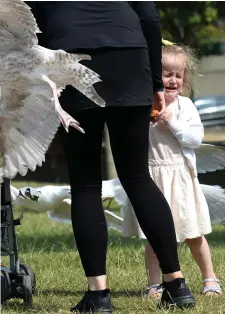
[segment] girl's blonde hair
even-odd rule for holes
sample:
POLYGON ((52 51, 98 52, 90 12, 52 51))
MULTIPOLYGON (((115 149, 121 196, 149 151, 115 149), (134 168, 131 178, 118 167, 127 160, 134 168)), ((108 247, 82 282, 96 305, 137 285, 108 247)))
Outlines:
POLYGON ((184 57, 185 61, 185 65, 184 78, 183 84, 182 95, 186 96, 190 96, 191 91, 192 87, 192 81, 193 75, 197 72, 198 64, 198 60, 195 51, 191 48, 187 46, 175 44, 170 43, 170 44, 163 45, 162 50, 162 54, 165 55, 171 55, 180 56, 184 57))

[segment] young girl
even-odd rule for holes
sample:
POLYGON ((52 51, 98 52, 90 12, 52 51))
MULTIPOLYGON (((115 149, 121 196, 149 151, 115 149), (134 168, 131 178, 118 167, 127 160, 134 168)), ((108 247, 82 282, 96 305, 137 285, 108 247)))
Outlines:
MULTIPOLYGON (((190 99, 181 95, 188 95, 191 88, 191 77, 196 65, 194 55, 190 48, 176 45, 170 43, 163 47, 163 56, 162 60, 163 70, 163 82, 165 90, 165 96, 167 109, 160 119, 150 122, 149 143, 149 168, 152 178, 164 194, 171 208, 176 230, 177 241, 181 243, 185 241, 191 250, 193 257, 198 265, 202 274, 203 280, 203 294, 208 295, 216 294, 218 295, 222 294, 219 282, 214 272, 209 247, 204 235, 211 233, 211 225, 208 207, 204 196, 197 178, 197 174, 194 149, 200 145, 203 139, 204 133, 203 127, 198 112, 196 108, 190 99)), ((160 269, 158 261, 149 243, 147 243, 145 254, 146 266, 149 283, 149 296, 153 298, 160 298, 162 291, 159 286, 160 282, 160 269)), ((127 205, 127 210, 124 214, 124 236, 133 236, 138 235, 143 238, 144 236, 137 222, 133 211, 127 205)))

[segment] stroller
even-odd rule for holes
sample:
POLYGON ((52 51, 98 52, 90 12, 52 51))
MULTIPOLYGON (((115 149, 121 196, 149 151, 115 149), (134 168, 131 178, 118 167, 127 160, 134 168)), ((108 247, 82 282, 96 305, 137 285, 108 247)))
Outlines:
POLYGON ((1 256, 9 256, 10 266, 6 267, 1 265, 1 304, 12 298, 18 298, 23 299, 25 303, 31 305, 32 303, 32 298, 35 291, 36 283, 35 279, 35 275, 31 267, 25 264, 19 262, 17 242, 15 227, 19 225, 22 217, 14 220, 13 213, 13 208, 11 200, 10 185, 10 180, 5 178, 1 188, 1 252, 1 256))

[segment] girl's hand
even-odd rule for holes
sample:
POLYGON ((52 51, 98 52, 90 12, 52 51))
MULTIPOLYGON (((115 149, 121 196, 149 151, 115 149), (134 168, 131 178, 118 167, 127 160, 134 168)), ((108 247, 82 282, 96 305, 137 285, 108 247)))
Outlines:
POLYGON ((172 118, 172 111, 170 107, 167 107, 160 117, 159 121, 160 120, 161 120, 165 123, 168 123, 172 118))

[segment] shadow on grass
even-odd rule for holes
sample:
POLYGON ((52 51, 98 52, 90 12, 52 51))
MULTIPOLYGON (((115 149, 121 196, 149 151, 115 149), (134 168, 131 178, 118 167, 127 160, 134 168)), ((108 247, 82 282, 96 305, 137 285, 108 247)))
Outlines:
POLYGON ((41 306, 39 305, 33 304, 35 305, 27 305, 16 300, 11 300, 11 301, 7 303, 8 304, 2 306, 2 312, 5 313, 5 311, 16 311, 12 313, 41 313, 39 312, 43 313, 44 310, 44 313, 47 313, 49 309, 50 313, 51 312, 58 312, 58 306, 52 306, 52 303, 50 307, 51 308, 47 308, 46 305, 41 306))
MULTIPOLYGON (((54 252, 71 251, 76 249, 75 241, 72 233, 63 234, 65 233, 49 234, 47 236, 44 234, 38 234, 30 235, 21 233, 18 237, 19 248, 22 253, 26 253, 31 251, 54 252)), ((125 247, 134 249, 138 249, 143 246, 144 240, 140 240, 135 238, 123 238, 119 233, 115 232, 110 232, 108 244, 111 249, 116 248, 125 247)))
MULTIPOLYGON (((6 305, 2 306, 2 309, 4 312, 8 310, 8 311, 12 311, 13 310, 17 313, 38 313, 44 311, 47 313, 49 309, 52 312, 57 312, 59 309, 57 304, 54 308, 54 304, 49 305, 50 309, 45 303, 43 306, 38 305, 34 303, 32 306, 24 304, 18 300, 14 299, 16 300, 11 299, 13 300, 8 301, 6 305)), ((57 295, 61 297, 65 297, 70 296, 68 297, 82 298, 85 292, 80 290, 74 291, 55 289, 44 289, 46 290, 41 290, 39 291, 42 295, 47 296, 52 294, 57 295)), ((111 290, 112 297, 114 298, 127 297, 127 298, 134 297, 143 297, 146 295, 145 294, 144 290, 129 290, 115 291, 111 290)), ((38 295, 38 290, 37 292, 37 297, 38 295)))
POLYGON ((84 293, 84 291, 75 291, 67 290, 63 289, 65 290, 55 289, 44 289, 42 290, 38 290, 38 292, 39 292, 43 295, 52 295, 50 294, 58 295, 62 297, 70 296, 71 297, 82 297, 84 293))
MULTIPOLYGON (((85 291, 83 290, 71 291, 67 290, 51 289, 47 289, 43 290, 40 290, 40 293, 44 295, 52 294, 56 295, 65 296, 79 297, 83 297, 85 291)), ((127 290, 127 289, 120 291, 114 291, 112 288, 111 290, 111 294, 113 298, 122 297, 141 297, 145 295, 145 290, 141 289, 142 290, 127 290)))
MULTIPOLYGON (((21 233, 18 237, 19 247, 21 252, 26 253, 31 251, 56 252, 71 251, 76 250, 76 246, 74 240, 73 234, 67 230, 65 233, 63 230, 59 232, 59 231, 46 234, 38 233, 33 235, 23 234, 21 233)), ((119 248, 126 248, 139 249, 145 244, 146 240, 141 240, 137 238, 125 238, 121 236, 118 232, 114 231, 110 231, 109 236, 109 240, 108 242, 110 249, 119 248)), ((220 248, 225 246, 225 226, 217 226, 213 228, 213 232, 209 235, 207 237, 210 247, 220 248)))
POLYGON ((125 289, 127 290, 117 291, 113 291, 113 290, 111 291, 112 295, 112 297, 116 298, 119 297, 129 297, 127 298, 134 297, 142 297, 146 295, 146 291, 142 289, 140 290, 129 290, 125 289))

